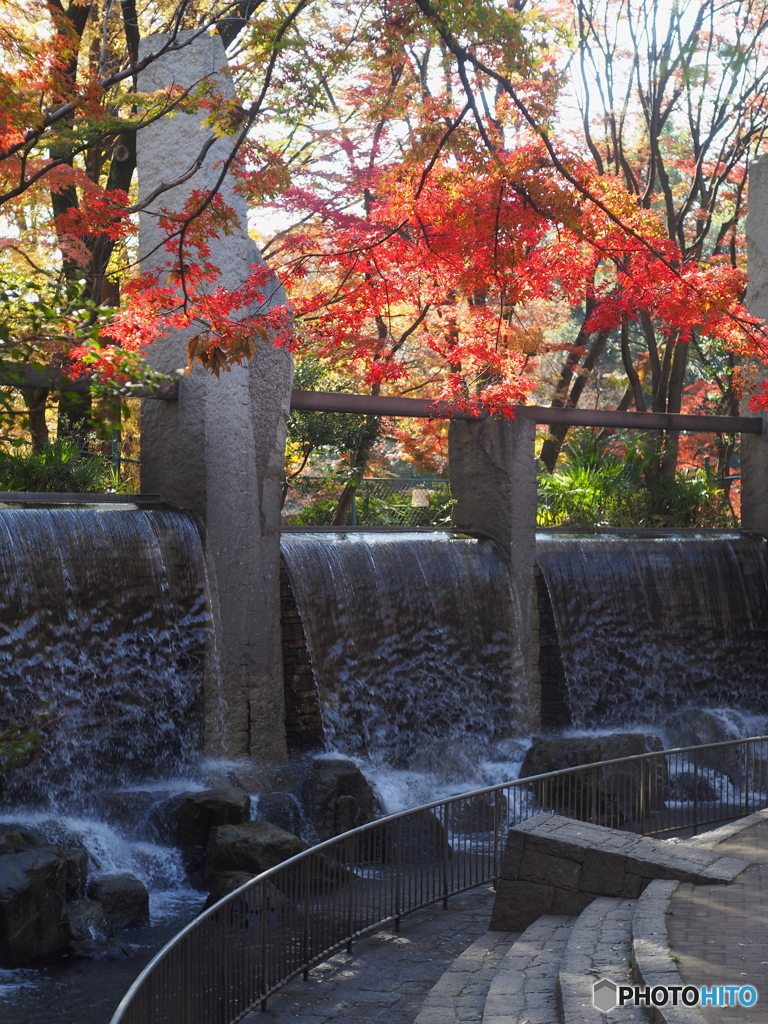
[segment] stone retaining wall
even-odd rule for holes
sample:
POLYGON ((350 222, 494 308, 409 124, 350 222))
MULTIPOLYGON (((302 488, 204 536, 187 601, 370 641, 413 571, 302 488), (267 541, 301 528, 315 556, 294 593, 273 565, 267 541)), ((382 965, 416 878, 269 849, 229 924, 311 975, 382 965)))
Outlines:
POLYGON ((556 815, 540 814, 512 828, 508 835, 490 926, 492 930, 522 930, 543 914, 578 915, 596 896, 610 896, 636 899, 653 879, 676 879, 682 881, 716 883, 729 882, 747 866, 744 862, 701 849, 695 849, 556 815))

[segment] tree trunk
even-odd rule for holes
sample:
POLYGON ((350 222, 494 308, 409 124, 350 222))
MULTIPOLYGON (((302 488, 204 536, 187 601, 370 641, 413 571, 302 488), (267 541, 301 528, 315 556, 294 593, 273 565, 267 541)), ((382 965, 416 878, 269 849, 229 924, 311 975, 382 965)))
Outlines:
POLYGON ((49 443, 49 433, 46 421, 46 415, 47 399, 50 392, 47 388, 25 388, 21 389, 29 415, 29 427, 33 450, 40 451, 49 443))
POLYGON ((381 423, 380 417, 370 415, 366 417, 365 430, 360 444, 353 455, 351 476, 341 493, 331 526, 344 526, 359 483, 365 472, 374 445, 379 435, 381 423))
MULTIPOLYGON (((583 392, 607 341, 608 333, 602 332, 596 335, 583 363, 578 369, 578 373, 565 400, 556 397, 550 407, 576 408, 583 392)), ((550 427, 547 438, 541 449, 540 459, 549 474, 553 471, 569 429, 567 425, 556 425, 550 427)), ((567 371, 568 381, 577 373, 578 356, 574 362, 567 360, 560 381, 565 379, 567 371)))

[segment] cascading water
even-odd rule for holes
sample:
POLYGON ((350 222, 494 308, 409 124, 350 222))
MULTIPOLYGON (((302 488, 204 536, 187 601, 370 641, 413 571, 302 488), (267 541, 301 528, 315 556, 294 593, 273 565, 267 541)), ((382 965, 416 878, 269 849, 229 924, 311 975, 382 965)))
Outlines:
POLYGON ((556 623, 573 726, 584 728, 613 727, 641 720, 662 720, 665 712, 688 705, 696 707, 736 706, 756 712, 768 712, 768 548, 763 537, 713 531, 709 534, 568 536, 538 535, 537 560, 545 578, 556 623))
POLYGON ((200 754, 204 660, 210 625, 206 602, 204 559, 199 535, 191 517, 181 512, 108 506, 84 508, 1 508, 0 515, 0 709, 4 719, 24 723, 43 707, 60 719, 46 736, 38 762, 7 775, 2 802, 35 801, 82 808, 98 788, 176 773, 200 754))
POLYGON ((282 551, 303 623, 319 693, 327 746, 347 754, 364 755, 401 768, 451 759, 463 743, 472 759, 487 752, 489 743, 520 734, 523 669, 508 573, 492 542, 434 533, 284 533, 282 551))
POLYGON ((0 822, 39 833, 58 848, 79 847, 88 852, 89 878, 102 873, 131 872, 149 889, 151 925, 96 945, 90 959, 72 961, 72 956, 43 969, 0 970, 0 1018, 9 1024, 24 1024, 54 1017, 63 1024, 100 1024, 110 1016, 120 996, 150 953, 200 909, 203 898, 189 887, 180 850, 160 843, 147 822, 150 807, 177 792, 205 787, 195 778, 202 754, 203 696, 206 652, 212 643, 203 548, 194 520, 186 513, 127 502, 86 506, 0 507, 0 721, 26 723, 43 708, 57 721, 44 733, 38 758, 0 775, 0 822))

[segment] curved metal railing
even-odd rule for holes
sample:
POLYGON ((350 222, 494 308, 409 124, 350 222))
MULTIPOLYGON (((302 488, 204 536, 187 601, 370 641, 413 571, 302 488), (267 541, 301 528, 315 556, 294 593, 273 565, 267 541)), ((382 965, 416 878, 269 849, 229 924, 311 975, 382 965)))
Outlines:
POLYGON ((521 820, 547 810, 643 834, 658 835, 735 819, 763 806, 767 802, 768 736, 631 756, 563 770, 473 791, 383 818, 322 843, 257 876, 200 915, 170 941, 143 970, 118 1006, 110 1024, 233 1024, 291 980, 368 932, 393 922, 397 927, 402 916, 476 887, 495 882, 499 873, 507 829, 521 820))

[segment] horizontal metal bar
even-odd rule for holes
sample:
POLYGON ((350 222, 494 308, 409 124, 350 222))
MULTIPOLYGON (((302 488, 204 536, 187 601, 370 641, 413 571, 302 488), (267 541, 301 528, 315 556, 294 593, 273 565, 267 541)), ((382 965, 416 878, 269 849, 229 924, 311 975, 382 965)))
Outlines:
MULTIPOLYGON (((644 430, 676 430, 697 432, 748 433, 762 434, 762 417, 745 417, 633 412, 528 406, 515 406, 515 415, 543 424, 553 425, 558 424, 601 427, 619 427, 644 430)), ((397 396, 374 396, 294 390, 291 394, 291 408, 295 410, 316 411, 424 418, 447 418, 484 421, 490 416, 487 411, 474 413, 425 399, 413 399, 397 396)))
POLYGON ((550 425, 562 424, 575 426, 612 427, 645 430, 671 430, 714 433, 762 433, 762 417, 720 416, 662 413, 634 412, 564 408, 552 408, 537 406, 517 406, 515 415, 534 420, 538 423, 550 425))
MULTIPOLYGON (((75 378, 67 377, 59 367, 14 362, 3 360, 0 364, 0 385, 22 388, 42 388, 84 394, 90 391, 93 379, 86 375, 75 378)), ((178 401, 178 382, 163 382, 155 388, 127 382, 117 390, 122 397, 178 401)))
POLYGON ((487 411, 473 413, 458 409, 447 404, 423 399, 413 399, 397 396, 376 396, 329 392, 302 391, 294 389, 291 394, 291 410, 316 411, 424 418, 446 418, 473 420, 485 420, 490 416, 487 411))

